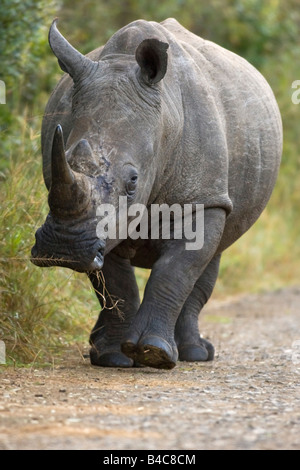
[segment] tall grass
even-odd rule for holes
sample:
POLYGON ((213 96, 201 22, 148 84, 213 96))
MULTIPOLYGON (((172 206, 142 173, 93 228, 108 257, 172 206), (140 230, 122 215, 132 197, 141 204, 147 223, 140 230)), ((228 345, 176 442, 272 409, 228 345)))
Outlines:
POLYGON ((47 193, 42 179, 39 134, 40 118, 29 119, 26 115, 19 122, 18 131, 20 142, 6 164, 6 171, 1 176, 0 207, 0 333, 0 339, 5 341, 9 357, 25 362, 38 361, 49 361, 70 344, 87 337, 97 314, 98 305, 93 298, 86 276, 75 274, 71 271, 58 268, 43 270, 36 267, 30 263, 30 251, 33 244, 35 231, 43 221, 47 212, 47 193))

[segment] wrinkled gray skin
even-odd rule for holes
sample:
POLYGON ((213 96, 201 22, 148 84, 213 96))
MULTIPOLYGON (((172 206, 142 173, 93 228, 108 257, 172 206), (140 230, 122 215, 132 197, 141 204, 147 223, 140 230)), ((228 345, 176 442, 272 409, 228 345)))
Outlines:
POLYGON ((282 148, 282 124, 275 98, 264 78, 245 60, 226 50, 187 31, 173 18, 159 24, 140 20, 121 29, 102 47, 85 56, 74 50, 58 31, 54 21, 49 34, 49 41, 62 69, 66 72, 54 91, 47 105, 42 130, 43 174, 49 193, 49 214, 44 224, 36 233, 36 243, 32 250, 32 261, 39 266, 65 266, 88 274, 103 308, 101 292, 106 292, 106 303, 91 335, 91 360, 94 365, 128 367, 138 363, 159 368, 173 368, 177 360, 204 361, 213 359, 214 347, 199 336, 198 315, 211 294, 217 277, 221 253, 241 236, 258 218, 270 197, 277 176, 282 148), (129 194, 128 203, 138 202, 149 206, 153 203, 199 203, 205 205, 205 245, 200 251, 186 251, 185 240, 98 240, 96 234, 96 207, 102 203, 112 203, 117 209, 119 196, 129 194), (152 269, 141 306, 133 265, 152 269), (114 299, 123 299, 119 306, 122 316, 114 305, 114 299), (102 269, 105 280, 105 287, 96 272, 102 269))

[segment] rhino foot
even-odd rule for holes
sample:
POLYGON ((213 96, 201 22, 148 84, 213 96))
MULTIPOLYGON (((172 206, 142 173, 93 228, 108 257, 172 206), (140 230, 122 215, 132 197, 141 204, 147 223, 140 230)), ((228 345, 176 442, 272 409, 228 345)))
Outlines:
POLYGON ((143 337, 138 343, 130 339, 123 343, 121 347, 123 353, 130 358, 136 363, 150 367, 161 369, 171 369, 175 367, 177 358, 177 353, 175 353, 171 345, 164 339, 160 337, 151 335, 143 337))
POLYGON ((90 351, 90 356, 91 364, 95 366, 108 367, 129 368, 134 366, 133 360, 128 357, 120 351, 112 351, 99 353, 95 347, 92 347, 90 351))
POLYGON ((214 358, 215 350, 213 345, 208 341, 202 338, 199 338, 199 342, 195 344, 183 343, 178 345, 179 359, 180 361, 193 362, 205 362, 212 361, 214 358))

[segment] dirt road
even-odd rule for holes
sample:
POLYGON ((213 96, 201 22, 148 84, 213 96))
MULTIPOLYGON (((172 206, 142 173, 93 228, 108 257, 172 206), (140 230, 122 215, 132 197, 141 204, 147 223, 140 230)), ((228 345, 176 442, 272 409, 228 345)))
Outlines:
POLYGON ((9 369, 0 366, 0 449, 231 449, 300 449, 300 287, 272 293, 239 297, 220 302, 211 300, 201 319, 202 333, 215 344, 217 352, 216 361, 206 364, 178 363, 177 367, 170 371, 140 368, 126 370, 94 368, 75 351, 65 359, 65 364, 46 369, 9 369))

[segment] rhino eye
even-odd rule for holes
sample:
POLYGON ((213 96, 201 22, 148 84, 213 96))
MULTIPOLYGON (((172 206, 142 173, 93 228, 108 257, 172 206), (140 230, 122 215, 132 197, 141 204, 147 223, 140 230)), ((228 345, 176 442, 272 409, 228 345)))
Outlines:
POLYGON ((127 193, 129 196, 133 196, 135 192, 137 184, 138 176, 137 174, 133 174, 127 182, 126 189, 127 193))

